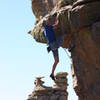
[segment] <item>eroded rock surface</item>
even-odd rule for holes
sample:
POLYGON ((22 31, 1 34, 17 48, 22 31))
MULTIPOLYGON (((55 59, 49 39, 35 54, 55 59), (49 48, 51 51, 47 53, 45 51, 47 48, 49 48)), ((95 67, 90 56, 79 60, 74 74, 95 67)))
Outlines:
POLYGON ((68 94, 66 90, 67 90, 67 84, 68 86, 67 81, 67 73, 65 72, 59 72, 61 73, 57 73, 56 77, 55 75, 56 78, 55 83, 53 87, 48 87, 43 85, 44 81, 40 80, 43 78, 41 77, 37 77, 34 83, 35 85, 33 92, 29 95, 27 100, 68 100, 67 97, 68 99, 68 94))
MULTIPOLYGON (((75 48, 71 51, 72 60, 73 64, 71 69, 72 69, 73 82, 73 86, 76 92, 79 97, 79 100, 100 100, 100 0, 57 0, 51 0, 52 3, 48 3, 48 2, 40 6, 45 6, 44 7, 45 11, 45 13, 41 10, 37 8, 41 5, 39 5, 37 1, 37 6, 35 11, 35 6, 32 7, 35 14, 38 20, 33 30, 31 30, 30 34, 32 35, 37 42, 46 43, 45 37, 43 36, 43 32, 42 23, 44 19, 48 20, 49 17, 53 18, 52 19, 52 23, 56 22, 55 21, 56 16, 58 15, 59 23, 59 27, 56 31, 55 29, 56 35, 56 36, 60 36, 58 35, 64 36, 64 39, 62 47, 68 48, 67 40, 69 35, 71 43, 70 45, 74 45, 75 48), (49 4, 48 7, 44 5, 46 5, 49 4), (57 1, 56 2, 56 3, 53 2, 57 1), (49 7, 49 11, 48 9, 49 7)), ((46 1, 44 0, 39 0, 42 1, 46 1)), ((34 1, 36 0, 32 0, 34 1)))

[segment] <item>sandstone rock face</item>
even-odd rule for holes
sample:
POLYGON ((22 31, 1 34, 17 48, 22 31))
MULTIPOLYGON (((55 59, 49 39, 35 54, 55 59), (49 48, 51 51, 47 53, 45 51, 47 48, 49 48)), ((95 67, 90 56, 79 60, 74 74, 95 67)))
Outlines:
POLYGON ((72 0, 37 0, 39 1, 35 0, 31 0, 32 2, 32 10, 36 17, 36 18, 40 18, 40 16, 43 16, 43 18, 46 14, 51 13, 49 12, 55 8, 55 6, 60 6, 58 7, 65 6, 67 4, 71 4, 72 2, 72 0))
POLYGON ((89 0, 85 1, 87 0, 80 0, 76 2, 73 7, 71 11, 70 17, 71 19, 70 18, 71 22, 71 26, 72 32, 78 32, 76 31, 81 29, 81 28, 90 26, 94 23, 100 20, 100 2, 95 1, 94 3, 93 0, 89 0), (90 3, 86 3, 88 2, 86 1, 91 1, 90 3), (82 4, 81 5, 79 1, 81 1, 82 4))
POLYGON ((57 30, 55 30, 56 34, 56 36, 65 36, 66 38, 66 34, 69 34, 70 32, 70 28, 69 23, 70 23, 68 19, 69 9, 70 11, 71 7, 69 4, 69 6, 63 7, 59 10, 56 11, 56 10, 53 11, 49 14, 44 17, 42 18, 44 19, 42 19, 36 24, 34 28, 31 32, 31 34, 35 39, 37 42, 46 43, 46 40, 43 34, 43 29, 42 24, 44 20, 48 20, 49 17, 51 17, 52 21, 51 19, 53 25, 56 19, 57 13, 59 13, 58 17, 59 19, 59 26, 57 30))
POLYGON ((33 12, 38 19, 40 16, 44 16, 51 11, 54 6, 53 0, 38 0, 38 3, 37 0, 32 0, 32 8, 33 12))
MULTIPOLYGON (((55 21, 56 16, 58 15, 59 23, 59 27, 56 31, 55 29, 56 35, 57 36, 63 36, 64 38, 63 44, 62 47, 67 48, 69 47, 68 44, 67 40, 69 39, 70 41, 70 45, 74 45, 74 47, 71 51, 72 61, 73 62, 72 67, 73 85, 74 88, 76 92, 79 97, 79 100, 100 100, 100 0, 71 0, 69 3, 69 0, 61 0, 55 1, 57 0, 50 0, 53 1, 52 6, 52 7, 49 11, 47 8, 50 8, 51 2, 50 4, 46 9, 44 6, 46 12, 45 13, 38 9, 38 7, 36 8, 38 11, 35 10, 35 5, 33 8, 37 13, 40 11, 39 15, 37 17, 38 19, 41 15, 44 17, 39 19, 34 28, 30 33, 34 38, 37 42, 46 43, 45 37, 43 35, 43 31, 42 24, 43 20, 48 20, 49 17, 52 18, 52 23, 56 22, 55 21), (53 2, 57 1, 56 2, 56 3, 53 2), (70 38, 70 39, 68 38, 69 36, 70 38)), ((39 5, 38 5, 38 1, 36 6, 41 6, 39 5)), ((42 1, 46 1, 44 0, 39 0, 42 1)), ((36 0, 32 0, 34 1, 36 0)))
POLYGON ((74 41, 72 42, 74 42, 76 46, 74 50, 72 51, 73 67, 73 78, 77 80, 74 80, 75 83, 74 86, 75 89, 80 98, 80 100, 82 99, 83 100, 99 100, 100 98, 100 94, 99 96, 100 90, 100 51, 99 53, 100 47, 100 22, 98 22, 94 23, 91 27, 87 27, 80 30, 79 33, 75 34, 73 37, 74 41))
MULTIPOLYGON (((79 100, 99 100, 100 98, 100 94, 99 96, 100 90, 100 51, 99 53, 100 47, 100 11, 100 2, 96 1, 94 2, 88 3, 76 6, 76 7, 71 10, 71 30, 73 35, 72 40, 72 42, 75 46, 74 50, 71 52, 73 61, 72 72, 74 85, 73 85, 76 92, 79 97, 79 100)), ((92 1, 94 0, 90 0, 88 1, 92 1)), ((86 0, 82 0, 84 1, 86 0)))
POLYGON ((37 77, 34 83, 35 85, 34 92, 33 90, 32 94, 29 95, 27 100, 69 100, 67 99, 68 95, 68 94, 66 90, 67 90, 67 80, 66 76, 67 78, 67 73, 65 72, 61 72, 59 73, 55 76, 56 78, 55 83, 53 87, 47 87, 42 84, 44 83, 41 79, 43 78, 41 77, 37 77))

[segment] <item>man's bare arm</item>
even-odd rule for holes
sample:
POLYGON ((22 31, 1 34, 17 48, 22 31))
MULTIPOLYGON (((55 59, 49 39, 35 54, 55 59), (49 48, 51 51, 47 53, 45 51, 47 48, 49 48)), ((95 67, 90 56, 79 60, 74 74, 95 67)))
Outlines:
POLYGON ((59 20, 57 15, 56 20, 54 26, 53 24, 54 29, 57 29, 59 24, 59 20))

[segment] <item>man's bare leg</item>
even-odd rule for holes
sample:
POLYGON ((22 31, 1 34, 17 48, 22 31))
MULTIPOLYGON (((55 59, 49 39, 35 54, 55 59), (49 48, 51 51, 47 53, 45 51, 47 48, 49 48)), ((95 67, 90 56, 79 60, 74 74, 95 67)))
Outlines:
POLYGON ((58 63, 59 63, 59 60, 58 55, 55 59, 55 61, 52 68, 52 75, 54 75, 54 72, 58 63))
POLYGON ((55 61, 52 68, 52 72, 50 76, 53 80, 55 80, 54 75, 55 70, 57 65, 59 62, 59 58, 58 55, 55 59, 55 61))

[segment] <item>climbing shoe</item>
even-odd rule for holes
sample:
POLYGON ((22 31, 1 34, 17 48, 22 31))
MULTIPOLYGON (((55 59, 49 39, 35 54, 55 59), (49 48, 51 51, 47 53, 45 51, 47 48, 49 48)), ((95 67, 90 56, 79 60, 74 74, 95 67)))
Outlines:
POLYGON ((53 74, 50 75, 51 79, 55 81, 55 78, 53 74))
POLYGON ((49 45, 47 48, 48 54, 51 50, 50 46, 49 45))

